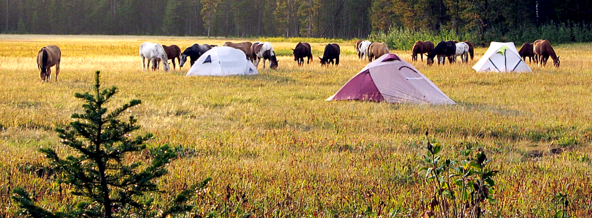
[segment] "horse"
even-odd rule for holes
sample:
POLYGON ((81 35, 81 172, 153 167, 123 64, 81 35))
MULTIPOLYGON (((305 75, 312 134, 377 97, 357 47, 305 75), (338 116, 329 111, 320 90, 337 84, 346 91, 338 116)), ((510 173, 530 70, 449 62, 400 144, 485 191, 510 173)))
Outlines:
POLYGON ((531 43, 525 42, 527 43, 523 43, 518 53, 525 62, 528 57, 529 59, 529 63, 532 63, 532 59, 533 60, 535 55, 534 52, 533 43, 531 43))
POLYGON ((416 41, 413 46, 412 51, 412 61, 417 61, 417 55, 419 54, 421 58, 422 62, 423 60, 423 54, 426 53, 426 57, 434 48, 434 43, 430 41, 416 41))
POLYGON ((455 56, 454 54, 453 62, 456 62, 456 56, 460 56, 463 63, 468 62, 469 56, 469 46, 467 43, 463 42, 458 42, 460 43, 455 43, 456 49, 455 56))
POLYGON ((326 63, 327 65, 330 63, 338 66, 339 65, 340 47, 338 44, 332 43, 334 44, 326 44, 324 52, 323 57, 319 57, 321 64, 323 67, 326 63))
POLYGON ((170 67, 167 61, 168 60, 167 55, 162 45, 161 45, 157 43, 145 42, 140 46, 139 51, 139 53, 142 58, 143 70, 147 69, 150 63, 150 61, 153 61, 153 65, 152 70, 157 70, 158 68, 159 63, 162 61, 164 69, 167 73, 170 69, 170 67), (145 59, 148 59, 148 63, 145 63, 145 59))
POLYGON ((469 46, 469 51, 470 59, 473 60, 474 56, 474 46, 471 42, 467 41, 463 41, 469 46))
POLYGON ((271 43, 267 42, 262 43, 258 42, 254 42, 250 50, 252 51, 252 55, 256 56, 256 60, 254 64, 257 67, 261 59, 263 59, 263 68, 265 68, 265 60, 270 60, 270 68, 275 70, 278 66, 278 61, 272 46, 271 43))
POLYGON ((367 50, 369 63, 370 62, 372 62, 372 59, 377 59, 383 55, 386 54, 390 53, 390 52, 387 45, 385 43, 381 43, 375 42, 373 43, 371 43, 367 50))
POLYGON ((210 45, 205 44, 199 45, 200 44, 195 44, 190 47, 186 48, 181 55, 180 61, 179 64, 182 68, 187 60, 188 55, 190 58, 190 65, 192 66, 197 59, 206 52, 212 48, 210 45))
POLYGON ((303 42, 299 42, 296 46, 294 50, 293 48, 294 61, 297 61, 299 66, 303 65, 304 61, 304 57, 307 57, 307 64, 310 64, 310 62, 313 58, 311 51, 311 47, 309 43, 303 42))
POLYGON ((550 56, 553 60, 555 68, 560 66, 560 61, 559 56, 557 56, 549 41, 545 40, 542 40, 537 43, 536 40, 534 46, 535 52, 539 58, 539 65, 545 66, 548 59, 550 56))
POLYGON ((180 58, 181 52, 180 48, 176 45, 169 45, 171 46, 162 45, 167 55, 168 60, 172 60, 173 68, 175 69, 176 67, 175 62, 175 58, 178 60, 176 61, 180 63, 180 58))
POLYGON ((365 55, 367 57, 368 53, 367 55, 368 48, 371 44, 371 42, 367 40, 363 40, 365 41, 360 41, 359 45, 358 43, 356 49, 356 50, 358 54, 358 58, 361 59, 363 59, 365 55))
POLYGON ((438 56, 438 64, 440 64, 444 65, 445 61, 445 58, 448 57, 449 61, 449 63, 452 63, 453 58, 456 53, 456 44, 452 41, 440 41, 436 46, 432 52, 428 54, 427 59, 427 65, 432 65, 434 61, 433 62, 434 57, 438 56))
POLYGON ((40 76, 42 82, 49 82, 51 79, 51 67, 55 65, 56 71, 55 81, 57 82, 60 68, 61 56, 61 51, 58 46, 53 45, 49 45, 44 47, 39 50, 37 57, 37 61, 38 67, 41 71, 40 76))
POLYGON ((256 58, 255 53, 252 52, 252 44, 254 43, 248 42, 235 43, 231 42, 226 42, 221 46, 226 46, 235 48, 240 50, 244 52, 248 59, 254 63, 256 58))

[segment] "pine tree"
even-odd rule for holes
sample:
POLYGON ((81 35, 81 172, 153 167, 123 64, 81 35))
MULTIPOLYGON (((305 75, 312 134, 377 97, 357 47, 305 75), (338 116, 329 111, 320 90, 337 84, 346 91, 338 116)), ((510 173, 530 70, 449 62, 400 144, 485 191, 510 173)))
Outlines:
POLYGON ((78 203, 73 211, 65 211, 54 213, 37 206, 26 191, 21 188, 15 189, 13 198, 19 205, 21 209, 19 213, 25 214, 35 217, 117 217, 135 215, 141 217, 165 217, 171 214, 186 212, 193 208, 186 203, 198 190, 203 188, 209 182, 209 178, 183 191, 170 204, 161 206, 162 212, 151 211, 154 199, 144 194, 161 192, 154 180, 167 174, 165 167, 176 155, 172 148, 166 145, 152 149, 150 164, 139 161, 130 164, 129 156, 134 153, 138 153, 146 148, 145 142, 153 136, 148 133, 143 136, 131 137, 132 133, 140 128, 136 123, 136 119, 131 115, 126 123, 117 119, 125 111, 140 104, 141 100, 133 100, 114 110, 108 112, 106 105, 117 92, 117 87, 100 90, 99 74, 97 70, 94 96, 87 92, 83 94, 76 93, 76 97, 87 102, 83 105, 84 113, 80 114, 74 113, 71 117, 75 120, 65 129, 57 128, 61 143, 79 152, 79 156, 69 156, 63 160, 52 148, 43 148, 39 151, 44 153, 56 171, 63 176, 59 178, 57 182, 69 184, 73 187, 72 194, 81 197, 85 200, 78 203))

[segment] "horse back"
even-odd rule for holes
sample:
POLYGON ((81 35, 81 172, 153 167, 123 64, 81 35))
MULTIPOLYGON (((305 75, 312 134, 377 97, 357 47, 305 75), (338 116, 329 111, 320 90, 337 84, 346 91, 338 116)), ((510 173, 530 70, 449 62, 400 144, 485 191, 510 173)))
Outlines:
POLYGON ((538 51, 541 52, 537 54, 545 56, 550 56, 554 59, 556 58, 556 54, 549 41, 545 40, 544 40, 538 44, 538 51))
POLYGON ((525 44, 524 42, 519 50, 519 54, 522 56, 530 56, 532 55, 534 50, 533 47, 533 43, 530 43, 526 42, 525 44))
POLYGON ((53 66, 57 64, 61 61, 61 51, 58 46, 52 45, 51 45, 43 47, 39 52, 38 55, 38 60, 37 60, 39 67, 49 67, 53 66))

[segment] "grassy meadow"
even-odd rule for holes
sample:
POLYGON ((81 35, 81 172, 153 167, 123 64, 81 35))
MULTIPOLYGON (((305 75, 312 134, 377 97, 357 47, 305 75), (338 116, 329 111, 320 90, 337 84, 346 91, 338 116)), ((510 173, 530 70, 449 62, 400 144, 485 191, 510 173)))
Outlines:
MULTIPOLYGON (((368 63, 358 60, 353 48, 354 40, 299 39, 311 42, 315 59, 312 64, 298 67, 291 54, 297 39, 237 39, 154 36, 76 36, 0 35, 0 180, 0 216, 11 215, 17 207, 10 201, 11 189, 21 186, 32 192, 39 203, 52 210, 64 209, 77 200, 62 192, 67 189, 35 172, 48 164, 36 149, 49 146, 65 156, 72 151, 61 145, 54 129, 72 122, 70 115, 82 111, 81 103, 73 94, 90 91, 96 70, 100 70, 103 88, 117 86, 120 90, 109 108, 114 108, 133 99, 140 99, 144 103, 128 113, 136 117, 142 127, 140 131, 154 134, 151 145, 169 144, 178 148, 181 157, 170 164, 169 173, 160 183, 170 193, 157 201, 166 201, 189 184, 211 177, 213 182, 196 198, 197 214, 213 214, 225 217, 240 217, 251 214, 257 217, 351 217, 356 216, 417 217, 423 214, 432 195, 424 181, 425 172, 419 170, 426 141, 425 132, 429 132, 430 141, 443 144, 444 156, 455 158, 458 150, 470 146, 483 149, 492 160, 491 167, 500 171, 495 180, 494 201, 484 205, 486 217, 549 217, 555 215, 560 205, 552 200, 556 194, 566 194, 569 201, 568 214, 582 218, 592 213, 591 149, 592 133, 592 104, 590 96, 592 84, 592 43, 553 45, 562 61, 560 68, 530 65, 533 73, 477 73, 471 68, 485 52, 487 48, 477 48, 474 60, 464 64, 426 66, 425 61, 412 64, 458 104, 443 106, 380 103, 353 101, 325 102, 326 98, 332 95, 368 63), (226 41, 271 41, 279 57, 279 68, 274 70, 259 68, 259 76, 185 77, 188 67, 167 72, 143 72, 137 47, 146 41, 178 45, 182 50, 195 43, 220 45, 226 41), (39 48, 50 44, 58 45, 62 51, 61 72, 57 83, 53 67, 51 83, 41 83, 35 59, 39 48), (342 53, 339 66, 321 67, 318 59, 327 42, 339 42, 342 53)), ((392 50, 403 59, 411 62, 410 51, 392 50)))

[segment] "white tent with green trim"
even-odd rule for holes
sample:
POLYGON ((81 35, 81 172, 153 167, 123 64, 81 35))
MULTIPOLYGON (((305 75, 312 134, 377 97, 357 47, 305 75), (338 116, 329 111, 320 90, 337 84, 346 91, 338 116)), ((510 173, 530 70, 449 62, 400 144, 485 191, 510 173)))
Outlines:
POLYGON ((491 42, 491 43, 487 51, 483 56, 472 68, 479 72, 485 72, 489 71, 496 72, 533 72, 528 66, 522 59, 519 54, 513 42, 491 42))

